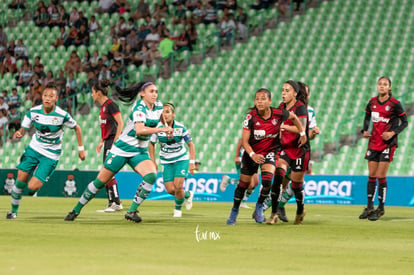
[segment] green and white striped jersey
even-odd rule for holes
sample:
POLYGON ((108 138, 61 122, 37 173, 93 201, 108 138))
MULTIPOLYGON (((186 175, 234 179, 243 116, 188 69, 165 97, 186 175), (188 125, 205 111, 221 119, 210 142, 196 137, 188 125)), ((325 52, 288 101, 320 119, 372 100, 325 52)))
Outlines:
POLYGON ((46 114, 43 109, 43 105, 32 107, 25 115, 22 122, 22 128, 29 129, 32 122, 36 130, 29 145, 32 149, 47 157, 58 161, 62 151, 62 142, 64 133, 63 126, 73 129, 77 124, 75 120, 64 110, 57 106, 55 108, 52 112, 46 114))
MULTIPOLYGON (((188 131, 184 125, 180 122, 174 121, 173 124, 173 138, 168 138, 166 134, 162 132, 155 134, 151 135, 151 142, 154 144, 158 142, 161 147, 160 152, 160 156, 161 164, 173 163, 177 161, 184 160, 188 160, 189 156, 185 147, 185 143, 191 142, 192 140, 188 131)), ((161 123, 157 124, 157 128, 161 128, 165 126, 161 123)))
POLYGON ((314 108, 308 105, 307 107, 308 113, 309 125, 309 129, 312 129, 317 126, 316 118, 314 109, 312 109, 314 108))
POLYGON ((112 147, 110 152, 115 155, 126 157, 131 157, 144 152, 148 152, 148 143, 151 135, 136 135, 134 124, 137 123, 144 123, 148 127, 156 127, 160 119, 163 109, 163 105, 160 101, 156 101, 152 110, 149 109, 142 99, 137 100, 132 109, 125 127, 119 138, 117 140, 112 147))

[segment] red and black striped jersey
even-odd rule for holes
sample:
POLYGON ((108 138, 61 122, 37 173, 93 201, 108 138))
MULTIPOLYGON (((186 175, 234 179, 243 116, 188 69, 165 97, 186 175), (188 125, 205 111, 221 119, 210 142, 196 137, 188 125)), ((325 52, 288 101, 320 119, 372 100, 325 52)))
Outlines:
POLYGON ((116 134, 117 124, 116 119, 115 121, 114 116, 120 112, 118 105, 110 99, 108 99, 101 107, 99 116, 100 116, 101 135, 103 140, 105 140, 111 136, 116 134))
MULTIPOLYGON (((308 113, 307 106, 301 101, 296 101, 293 107, 287 111, 295 113, 298 118, 306 118, 307 122, 305 132, 307 136, 307 142, 301 147, 299 147, 299 141, 300 135, 298 134, 287 131, 281 131, 280 141, 281 149, 292 159, 296 159, 302 156, 306 152, 310 150, 310 146, 308 134, 309 124, 308 113)), ((293 121, 289 120, 283 123, 286 125, 293 126, 295 127, 293 121)), ((279 108, 286 109, 286 104, 282 102, 279 106, 279 108)))
POLYGON ((279 133, 281 123, 289 118, 289 113, 285 110, 279 108, 275 108, 271 107, 271 116, 267 119, 262 118, 258 113, 256 108, 250 111, 247 115, 243 123, 243 129, 249 131, 250 131, 249 143, 256 154, 266 155, 271 152, 274 152, 276 147, 277 137, 279 133))
POLYGON ((385 149, 398 144, 398 139, 397 134, 393 136, 394 137, 387 141, 385 141, 381 136, 384 132, 392 131, 398 127, 400 122, 400 118, 405 114, 404 110, 400 102, 396 99, 390 96, 386 101, 382 102, 378 101, 378 96, 370 99, 365 109, 366 113, 371 116, 372 124, 373 125, 370 139, 369 140, 368 149, 376 151, 382 151, 385 149))

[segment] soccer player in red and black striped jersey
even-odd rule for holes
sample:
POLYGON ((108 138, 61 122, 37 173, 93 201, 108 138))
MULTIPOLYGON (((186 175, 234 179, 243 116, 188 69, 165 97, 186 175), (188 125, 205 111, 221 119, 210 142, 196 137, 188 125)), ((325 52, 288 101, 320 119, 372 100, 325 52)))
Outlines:
MULTIPOLYGON (((96 148, 96 153, 100 154, 103 146, 103 161, 104 161, 114 142, 118 138, 122 131, 124 125, 118 105, 110 99, 108 97, 108 87, 112 83, 108 80, 101 80, 92 87, 92 97, 94 101, 101 105, 100 113, 101 139, 96 148)), ((106 190, 108 198, 108 206, 104 210, 104 212, 112 212, 122 210, 122 205, 120 201, 117 182, 114 177, 106 186, 106 190)))
POLYGON ((386 176, 391 161, 392 161, 395 150, 398 145, 398 135, 407 127, 408 123, 406 114, 400 102, 392 96, 391 87, 391 81, 388 77, 384 76, 377 81, 378 96, 371 98, 368 103, 365 110, 366 113, 362 132, 364 137, 369 139, 368 148, 366 152, 365 157, 368 161, 369 176, 367 186, 367 198, 368 202, 367 206, 359 217, 361 219, 368 219, 374 221, 385 214, 384 207, 386 197, 387 183, 386 176), (378 199, 379 203, 378 208, 374 211, 374 202, 377 186, 376 180, 378 179, 378 199), (371 134, 368 132, 369 124, 372 119, 372 129, 371 134))
MULTIPOLYGON (((278 108, 270 107, 271 101, 271 94, 267 89, 261 88, 255 93, 254 106, 247 115, 243 123, 242 144, 245 151, 242 157, 241 164, 241 171, 239 183, 235 190, 233 206, 229 217, 227 221, 227 225, 234 225, 238 216, 240 204, 242 202, 245 192, 248 187, 252 177, 261 167, 262 188, 258 200, 255 211, 253 215, 256 222, 260 223, 264 222, 263 209, 263 202, 268 197, 275 169, 275 160, 276 139, 279 133, 281 123, 287 119, 292 120, 295 126, 299 128, 301 132, 305 130, 301 125, 299 120, 294 114, 278 108)), ((306 143, 306 137, 301 137, 301 144, 306 143)))
POLYGON ((279 158, 277 162, 276 170, 271 192, 272 206, 272 214, 266 223, 273 224, 277 222, 278 218, 277 212, 278 208, 281 186, 287 170, 290 166, 291 170, 291 186, 297 202, 297 209, 294 224, 301 224, 306 213, 304 209, 304 191, 303 186, 304 180, 304 176, 308 166, 310 153, 310 147, 308 135, 309 126, 307 104, 307 95, 305 89, 301 89, 298 83, 292 80, 290 80, 284 83, 282 90, 282 97, 283 101, 278 107, 296 115, 300 122, 300 128, 294 125, 289 121, 284 122, 281 127, 280 142, 280 151, 279 158), (300 145, 299 142, 302 137, 306 137, 306 143, 300 145))

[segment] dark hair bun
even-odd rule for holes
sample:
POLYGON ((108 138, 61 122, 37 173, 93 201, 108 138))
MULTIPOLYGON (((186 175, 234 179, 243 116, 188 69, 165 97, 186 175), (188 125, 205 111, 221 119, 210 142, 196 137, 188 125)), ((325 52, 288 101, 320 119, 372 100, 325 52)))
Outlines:
POLYGON ((102 81, 101 79, 101 84, 102 88, 106 88, 110 86, 112 83, 110 80, 104 79, 102 81))

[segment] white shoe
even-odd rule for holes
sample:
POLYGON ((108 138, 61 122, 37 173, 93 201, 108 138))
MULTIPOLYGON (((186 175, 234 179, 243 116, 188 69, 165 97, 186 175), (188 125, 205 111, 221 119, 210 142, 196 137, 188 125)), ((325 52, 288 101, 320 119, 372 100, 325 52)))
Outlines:
POLYGON ((189 191, 190 195, 190 196, 186 201, 186 210, 191 210, 193 205, 192 204, 193 199, 194 195, 194 192, 193 191, 189 191))
POLYGON ((119 211, 123 209, 123 208, 122 204, 119 205, 114 202, 112 204, 105 209, 104 208, 104 212, 110 213, 113 212, 119 211))
POLYGON ((247 203, 243 202, 240 204, 240 208, 250 209, 252 207, 249 207, 247 203))
POLYGON ((230 177, 227 175, 223 175, 222 178, 222 180, 220 184, 220 190, 221 192, 225 192, 226 189, 229 183, 230 177))
POLYGON ((174 209, 173 216, 175 218, 181 218, 182 216, 182 212, 183 211, 174 209))

